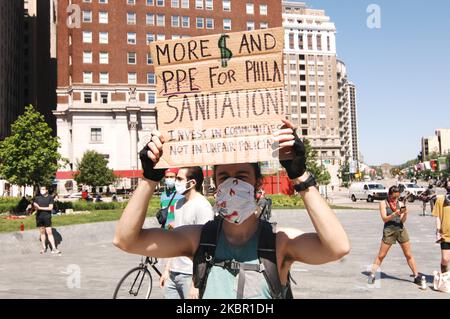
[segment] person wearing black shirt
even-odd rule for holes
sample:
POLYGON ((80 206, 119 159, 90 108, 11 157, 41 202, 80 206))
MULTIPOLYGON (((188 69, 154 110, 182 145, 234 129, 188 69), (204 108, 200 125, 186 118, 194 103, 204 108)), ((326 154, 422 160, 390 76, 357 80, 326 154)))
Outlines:
POLYGON ((45 253, 47 249, 46 246, 46 234, 49 240, 52 250, 52 254, 60 254, 56 247, 52 229, 51 217, 54 204, 54 200, 52 196, 49 195, 46 187, 42 186, 40 189, 40 196, 37 196, 34 201, 33 204, 36 210, 36 226, 39 228, 42 248, 41 254, 45 253))

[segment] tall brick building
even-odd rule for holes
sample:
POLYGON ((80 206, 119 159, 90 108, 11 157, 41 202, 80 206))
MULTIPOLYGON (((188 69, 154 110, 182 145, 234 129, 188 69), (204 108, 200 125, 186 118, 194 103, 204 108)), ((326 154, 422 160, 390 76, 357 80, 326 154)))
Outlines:
POLYGON ((57 37, 58 49, 57 108, 54 114, 57 119, 57 129, 62 145, 60 152, 71 163, 57 175, 60 193, 68 192, 66 181, 71 179, 73 171, 86 150, 95 150, 108 158, 110 165, 122 179, 119 187, 130 188, 139 168, 138 151, 156 126, 155 97, 155 76, 148 44, 152 41, 282 26, 281 0, 126 0, 59 0, 57 10, 57 37))

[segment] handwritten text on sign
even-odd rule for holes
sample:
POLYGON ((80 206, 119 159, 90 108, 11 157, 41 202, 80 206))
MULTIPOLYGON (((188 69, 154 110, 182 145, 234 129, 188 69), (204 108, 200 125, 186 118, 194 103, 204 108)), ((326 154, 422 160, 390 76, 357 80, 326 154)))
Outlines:
POLYGON ((163 154, 158 167, 205 165, 275 160, 278 156, 278 147, 271 137, 273 132, 282 126, 281 119, 287 117, 287 110, 284 104, 283 47, 283 28, 276 28, 244 32, 223 34, 151 43, 151 53, 154 61, 157 80, 157 98, 158 128, 165 138, 163 154))

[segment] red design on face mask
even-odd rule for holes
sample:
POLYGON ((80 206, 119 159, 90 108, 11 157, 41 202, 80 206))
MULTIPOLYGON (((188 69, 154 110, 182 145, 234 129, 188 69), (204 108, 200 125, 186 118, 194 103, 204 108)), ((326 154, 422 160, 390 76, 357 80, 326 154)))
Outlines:
POLYGON ((234 196, 236 194, 234 190, 232 189, 230 189, 229 195, 232 196, 234 196))
POLYGON ((232 218, 237 217, 239 216, 238 212, 235 211, 231 214, 224 217, 228 220, 234 219, 232 218))
POLYGON ((225 201, 218 203, 218 207, 222 208, 226 208, 227 204, 227 202, 225 201))
POLYGON ((233 184, 238 185, 239 181, 238 179, 234 179, 233 184))

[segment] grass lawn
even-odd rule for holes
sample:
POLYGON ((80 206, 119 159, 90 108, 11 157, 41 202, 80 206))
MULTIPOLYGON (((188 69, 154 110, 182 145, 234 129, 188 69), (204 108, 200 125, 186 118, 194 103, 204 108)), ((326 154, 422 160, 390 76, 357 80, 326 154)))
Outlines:
MULTIPOLYGON (((92 211, 88 214, 72 215, 68 215, 52 216, 52 226, 57 227, 71 225, 101 222, 118 220, 122 213, 123 209, 117 209, 115 210, 100 210, 92 211)), ((26 230, 36 229, 36 221, 35 216, 30 216, 26 218, 18 220, 8 220, 0 217, 0 232, 9 232, 20 231, 20 226, 23 221, 26 230)), ((149 217, 154 217, 159 206, 159 199, 157 200, 151 200, 147 215, 149 217)))
MULTIPOLYGON (((119 219, 123 210, 121 209, 117 209, 113 210, 95 210, 88 214, 52 216, 52 222, 53 226, 57 227, 70 225, 92 223, 110 221, 114 221, 119 219)), ((20 226, 23 221, 26 230, 36 229, 36 225, 35 216, 30 216, 25 219, 15 220, 8 220, 0 217, 0 232, 11 232, 20 231, 20 226)), ((283 201, 283 206, 279 205, 275 202, 272 209, 280 209, 284 210, 291 209, 305 209, 303 202, 299 200, 294 203, 287 203, 283 201)), ((153 199, 150 203, 147 215, 149 217, 154 217, 159 207, 159 199, 153 199)), ((334 209, 355 209, 350 207, 333 206, 334 209)))

